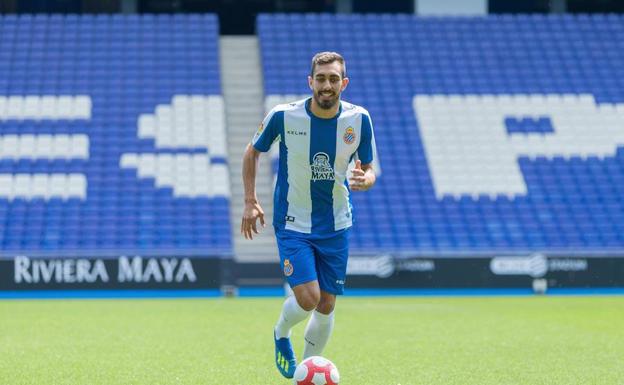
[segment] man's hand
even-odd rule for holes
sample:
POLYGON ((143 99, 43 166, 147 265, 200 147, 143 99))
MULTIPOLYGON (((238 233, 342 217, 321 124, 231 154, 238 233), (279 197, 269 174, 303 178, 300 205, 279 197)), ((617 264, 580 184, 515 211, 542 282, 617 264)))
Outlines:
POLYGON ((362 170, 362 165, 360 160, 356 160, 355 168, 352 171, 352 177, 348 179, 350 180, 349 188, 354 191, 365 191, 371 188, 375 182, 376 178, 372 167, 367 167, 366 170, 362 170))
POLYGON ((264 211, 256 200, 246 200, 245 207, 241 224, 241 234, 243 234, 245 238, 250 240, 253 239, 253 233, 259 234, 256 223, 256 220, 259 219, 262 227, 266 226, 264 218, 264 211))

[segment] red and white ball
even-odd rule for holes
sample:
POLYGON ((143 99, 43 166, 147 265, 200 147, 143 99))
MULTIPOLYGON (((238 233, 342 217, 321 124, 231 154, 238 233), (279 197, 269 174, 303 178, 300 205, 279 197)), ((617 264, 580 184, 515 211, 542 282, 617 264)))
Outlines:
POLYGON ((329 360, 323 357, 317 356, 312 356, 302 361, 297 367, 294 374, 294 385, 339 385, 339 373, 335 365, 329 360))

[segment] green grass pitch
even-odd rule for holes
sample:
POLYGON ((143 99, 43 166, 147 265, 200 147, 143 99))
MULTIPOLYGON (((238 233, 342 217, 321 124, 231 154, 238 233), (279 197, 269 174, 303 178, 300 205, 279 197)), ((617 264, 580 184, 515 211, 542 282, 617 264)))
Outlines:
MULTIPOLYGON (((545 297, 464 297, 338 298, 334 333, 324 355, 334 361, 341 373, 341 385, 504 385, 508 384, 547 385, 624 385, 624 297, 545 297)), ((256 385, 291 384, 279 375, 273 364, 272 327, 281 306, 282 298, 115 300, 0 300, 0 384, 131 384, 136 385, 175 384, 256 385)), ((301 354, 304 323, 293 331, 296 353, 301 354)))

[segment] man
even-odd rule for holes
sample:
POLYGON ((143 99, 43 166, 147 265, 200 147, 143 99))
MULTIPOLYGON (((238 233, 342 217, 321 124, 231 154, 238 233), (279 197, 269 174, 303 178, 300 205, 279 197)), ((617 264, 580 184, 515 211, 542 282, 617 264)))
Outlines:
POLYGON ((243 160, 243 177, 245 193, 245 207, 240 230, 247 240, 258 234, 257 219, 265 226, 264 213, 255 195, 255 176, 260 152, 267 152, 273 142, 279 140, 280 157, 278 175, 274 198, 274 216, 273 220, 282 269, 295 295, 286 299, 274 332, 276 365, 281 374, 287 378, 292 378, 296 367, 296 360, 290 340, 291 328, 311 315, 305 331, 304 358, 321 354, 333 329, 336 295, 342 294, 346 275, 349 229, 352 224, 352 209, 349 195, 350 191, 365 191, 372 187, 376 179, 372 165, 375 149, 373 130, 370 116, 364 108, 340 100, 340 96, 348 84, 344 59, 336 52, 323 52, 314 56, 308 81, 312 94, 312 98, 277 106, 268 113, 245 152, 243 160), (355 167, 347 183, 348 164, 355 159, 355 167))

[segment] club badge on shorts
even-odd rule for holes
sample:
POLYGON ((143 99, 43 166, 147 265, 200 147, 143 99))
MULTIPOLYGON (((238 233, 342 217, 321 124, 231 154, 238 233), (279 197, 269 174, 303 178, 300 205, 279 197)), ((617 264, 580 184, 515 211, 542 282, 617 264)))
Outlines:
POLYGON ((343 134, 343 139, 346 144, 352 144, 355 140, 355 133, 353 128, 349 126, 345 131, 344 136, 343 134))
POLYGON ((293 274, 293 270, 294 270, 293 266, 290 262, 289 259, 285 259, 284 264, 284 272, 285 276, 290 276, 293 274))

